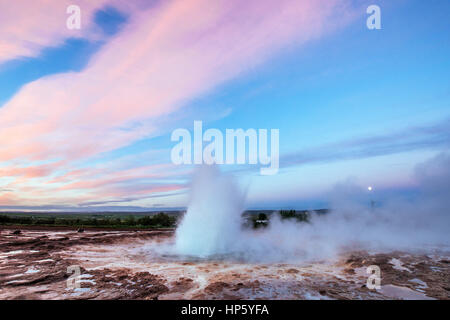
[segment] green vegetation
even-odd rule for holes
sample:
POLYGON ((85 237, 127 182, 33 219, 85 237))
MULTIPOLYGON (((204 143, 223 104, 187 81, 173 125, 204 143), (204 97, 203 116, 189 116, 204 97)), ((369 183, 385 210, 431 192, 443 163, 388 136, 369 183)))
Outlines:
POLYGON ((271 212, 250 212, 246 215, 246 219, 245 226, 250 228, 252 227, 255 229, 263 227, 267 227, 270 223, 271 217, 272 215, 277 214, 280 216, 281 220, 294 220, 297 222, 302 222, 309 223, 312 214, 324 214, 329 211, 325 209, 309 211, 304 210, 300 211, 296 210, 282 210, 277 213, 271 212))
POLYGON ((116 214, 105 215, 99 214, 57 214, 53 215, 49 214, 28 214, 20 213, 0 214, 0 225, 25 225, 48 226, 60 226, 83 227, 97 227, 120 228, 167 228, 174 227, 177 220, 176 216, 167 214, 162 212, 157 214, 141 216, 143 215, 123 214, 122 215, 116 214))
POLYGON ((255 214, 251 219, 251 222, 254 229, 261 227, 267 227, 268 225, 268 221, 269 221, 268 217, 266 213, 260 213, 256 216, 255 214))
POLYGON ((309 220, 310 216, 308 211, 285 210, 284 210, 281 210, 279 213, 282 220, 287 219, 295 219, 299 222, 309 222, 309 220))
MULTIPOLYGON (((134 229, 171 228, 175 227, 177 220, 185 211, 180 210, 175 210, 158 213, 149 211, 150 212, 0 212, 0 225, 11 225, 58 226, 62 226, 78 228, 88 227, 105 228, 127 228, 134 229)), ((269 210, 249 210, 243 213, 243 225, 247 228, 259 228, 268 226, 273 215, 278 214, 282 220, 289 219, 300 222, 309 222, 312 215, 323 215, 328 213, 329 209, 320 209, 311 211, 301 210, 283 210, 276 212, 269 210)))
POLYGON ((268 220, 267 214, 263 213, 259 213, 258 216, 258 220, 262 221, 267 220, 268 220))

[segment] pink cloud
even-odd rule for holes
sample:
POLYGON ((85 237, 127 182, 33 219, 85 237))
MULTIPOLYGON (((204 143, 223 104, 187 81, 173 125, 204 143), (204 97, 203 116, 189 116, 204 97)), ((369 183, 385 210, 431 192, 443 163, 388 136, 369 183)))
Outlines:
MULTIPOLYGON (((207 0, 184 0, 180 1, 166 1, 147 10, 132 10, 129 24, 93 58, 86 69, 79 73, 70 73, 43 78, 27 85, 10 101, 0 109, 0 161, 61 159, 66 162, 82 159, 126 145, 136 140, 158 132, 157 119, 180 109, 192 99, 223 83, 236 77, 262 63, 285 46, 300 45, 329 31, 348 20, 349 10, 347 0, 319 0, 315 1, 297 0, 246 1, 236 0, 211 1, 207 0)), ((16 32, 23 37, 28 37, 31 29, 44 39, 62 39, 67 35, 66 31, 54 35, 49 33, 57 31, 40 30, 38 22, 24 21, 16 32)), ((21 47, 14 40, 0 45, 21 47)), ((58 22, 53 22, 44 28, 53 30, 58 22)), ((50 10, 59 12, 61 4, 50 10)), ((43 40, 41 46, 49 45, 43 40)), ((90 13, 96 8, 92 5, 90 13)))
POLYGON ((100 31, 93 22, 94 13, 98 10, 108 6, 114 7, 125 13, 134 11, 143 6, 144 0, 125 1, 117 0, 56 0, 52 1, 46 0, 16 0, 12 1, 4 1, 0 2, 0 64, 8 60, 24 57, 33 57, 38 55, 43 48, 47 47, 60 45, 66 38, 73 37, 80 37, 92 39, 100 39, 102 35, 100 31), (72 5, 76 5, 80 7, 81 11, 81 28, 69 30, 66 26, 67 18, 71 15, 67 13, 67 8, 72 5))
POLYGON ((59 45, 66 37, 72 37, 89 36, 89 32, 96 32, 92 28, 92 16, 95 11, 100 8, 108 2, 108 0, 98 0, 94 1, 84 0, 79 0, 75 1, 69 0, 47 1, 49 0, 16 0, 14 1, 4 1, 0 2, 0 63, 14 58, 36 56, 43 47, 59 45), (69 30, 66 26, 66 20, 69 16, 66 12, 67 7, 73 4, 80 5, 82 16, 82 28, 79 30, 69 30))

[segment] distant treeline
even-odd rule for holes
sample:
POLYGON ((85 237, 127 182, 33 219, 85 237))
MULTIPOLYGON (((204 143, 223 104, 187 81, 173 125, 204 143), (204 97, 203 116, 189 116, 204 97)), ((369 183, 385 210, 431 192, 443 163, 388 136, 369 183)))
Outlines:
POLYGON ((253 228, 264 227, 269 225, 271 216, 274 214, 278 214, 281 220, 294 220, 298 222, 303 222, 307 223, 310 222, 311 215, 312 213, 319 214, 324 214, 328 212, 325 208, 320 210, 308 211, 286 210, 282 210, 275 213, 268 214, 264 213, 260 213, 251 217, 252 224, 253 228))
POLYGON ((68 218, 32 216, 24 216, 26 217, 14 216, 0 215, 0 225, 45 225, 84 227, 150 227, 155 228, 174 227, 176 223, 177 218, 164 213, 159 213, 151 216, 145 216, 137 218, 131 215, 123 219, 118 217, 81 218, 68 218))
POLYGON ((281 210, 280 213, 281 218, 284 219, 295 219, 300 222, 309 222, 310 217, 310 213, 307 211, 286 210, 285 210, 281 210))

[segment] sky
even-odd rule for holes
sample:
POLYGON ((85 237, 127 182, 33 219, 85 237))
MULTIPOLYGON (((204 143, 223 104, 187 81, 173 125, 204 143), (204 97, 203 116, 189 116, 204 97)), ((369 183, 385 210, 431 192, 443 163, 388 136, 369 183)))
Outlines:
POLYGON ((276 175, 261 175, 259 165, 222 165, 221 169, 234 177, 246 192, 248 208, 316 208, 326 206, 328 194, 335 184, 351 179, 363 186, 371 186, 379 197, 388 194, 415 194, 414 172, 420 164, 450 149, 450 1, 397 0, 393 1, 366 0, 269 0, 259 1, 217 0, 149 1, 89 0, 28 1, 0 1, 0 210, 141 210, 185 207, 189 201, 189 185, 195 165, 175 165, 171 160, 171 133, 178 128, 193 130, 194 120, 202 120, 204 129, 280 129, 280 169, 276 175), (369 30, 366 25, 368 5, 377 4, 381 10, 381 30, 369 30), (81 28, 73 30, 66 28, 67 7, 74 4, 81 8, 81 28))

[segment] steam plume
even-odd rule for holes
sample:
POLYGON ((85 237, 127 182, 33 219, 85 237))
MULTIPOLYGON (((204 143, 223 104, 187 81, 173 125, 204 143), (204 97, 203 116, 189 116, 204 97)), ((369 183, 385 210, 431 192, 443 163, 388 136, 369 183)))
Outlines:
POLYGON ((415 176, 420 195, 414 200, 407 200, 396 197, 387 198, 379 207, 371 208, 364 197, 365 188, 359 186, 352 182, 345 182, 334 187, 330 201, 332 210, 329 214, 321 216, 313 215, 309 223, 298 223, 286 220, 281 221, 277 214, 273 214, 268 228, 257 230, 242 229, 241 215, 245 206, 245 197, 229 177, 222 175, 216 167, 202 167, 193 179, 191 203, 185 216, 177 230, 175 249, 180 254, 204 257, 219 255, 231 255, 253 261, 303 261, 313 259, 333 258, 343 250, 354 249, 381 250, 413 250, 434 247, 450 246, 450 155, 444 153, 416 167, 415 176))

